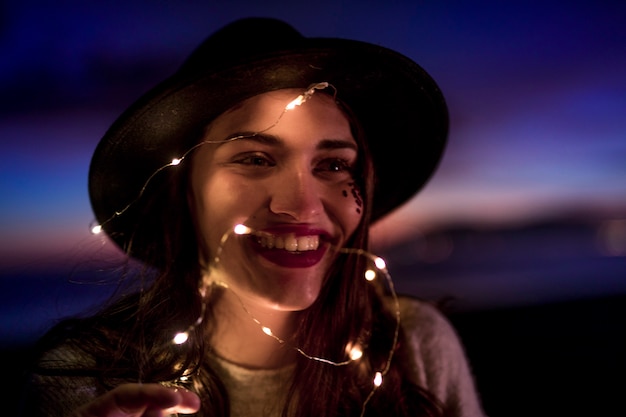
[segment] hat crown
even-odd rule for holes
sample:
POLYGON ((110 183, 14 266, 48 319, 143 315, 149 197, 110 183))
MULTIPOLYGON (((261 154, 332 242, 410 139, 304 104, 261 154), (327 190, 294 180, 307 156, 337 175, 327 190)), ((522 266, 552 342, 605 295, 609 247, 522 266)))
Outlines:
POLYGON ((305 39, 298 31, 288 24, 280 20, 269 18, 246 18, 234 22, 224 27, 211 35, 195 49, 181 67, 179 72, 188 74, 204 72, 209 69, 213 70, 221 68, 227 68, 250 59, 250 58, 293 48, 304 41, 305 39))

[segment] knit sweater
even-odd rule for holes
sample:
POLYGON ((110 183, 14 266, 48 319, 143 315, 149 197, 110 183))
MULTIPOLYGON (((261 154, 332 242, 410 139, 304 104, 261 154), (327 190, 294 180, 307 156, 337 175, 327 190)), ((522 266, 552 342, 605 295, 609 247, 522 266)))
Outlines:
MULTIPOLYGON (((400 297, 401 325, 410 351, 406 364, 412 382, 426 389, 436 396, 444 405, 447 417, 484 417, 470 368, 457 333, 446 318, 430 304, 410 298, 400 297)), ((279 417, 288 384, 293 370, 293 366, 272 370, 246 369, 213 356, 211 364, 228 390, 231 403, 231 417, 279 417)), ((38 374, 31 376, 24 403, 24 416, 67 417, 79 406, 102 394, 98 389, 93 378, 79 375, 52 376, 38 374)), ((60 348, 49 352, 43 358, 48 369, 53 368, 56 361, 66 368, 68 363, 76 363, 77 368, 93 360, 64 345, 60 348)))

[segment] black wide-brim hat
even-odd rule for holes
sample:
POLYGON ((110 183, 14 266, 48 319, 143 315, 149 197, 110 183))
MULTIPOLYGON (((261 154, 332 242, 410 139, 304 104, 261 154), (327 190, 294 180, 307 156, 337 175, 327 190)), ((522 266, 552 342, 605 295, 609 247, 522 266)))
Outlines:
MULTIPOLYGON (((407 201, 426 183, 437 167, 445 146, 448 130, 448 114, 443 95, 433 79, 418 65, 406 56, 378 45, 346 39, 304 37, 288 24, 274 19, 250 18, 233 22, 207 38, 192 54, 176 73, 141 97, 116 120, 98 144, 91 162, 89 174, 89 193, 96 219, 111 238, 122 248, 127 247, 142 210, 124 210, 142 193, 147 181, 158 170, 190 149, 198 139, 197 131, 238 102, 264 92, 287 88, 306 88, 313 83, 328 82, 336 89, 338 99, 349 107, 360 123, 373 159, 376 180, 373 198, 372 219, 377 220, 407 201)), ((132 252, 142 259, 141 248, 135 247, 132 252)), ((180 203, 163 201, 163 205, 180 203)))

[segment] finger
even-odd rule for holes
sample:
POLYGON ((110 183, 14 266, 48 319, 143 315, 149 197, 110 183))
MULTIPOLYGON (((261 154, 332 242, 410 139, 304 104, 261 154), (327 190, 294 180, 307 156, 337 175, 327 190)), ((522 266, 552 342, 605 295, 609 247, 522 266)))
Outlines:
POLYGON ((197 394, 183 388, 179 388, 174 390, 180 395, 180 402, 176 406, 163 410, 167 413, 172 413, 191 414, 199 411, 201 404, 200 400, 197 394))
POLYGON ((125 384, 117 387, 78 410, 77 415, 81 417, 141 417, 146 410, 160 410, 181 408, 194 413, 199 407, 199 400, 196 395, 185 390, 165 387, 159 384, 125 384))

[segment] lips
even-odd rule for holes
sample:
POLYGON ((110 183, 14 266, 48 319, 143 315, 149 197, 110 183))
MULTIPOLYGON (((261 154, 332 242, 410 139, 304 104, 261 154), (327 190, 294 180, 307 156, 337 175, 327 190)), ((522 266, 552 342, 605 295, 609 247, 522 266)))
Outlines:
POLYGON ((267 260, 282 267, 295 268, 304 268, 313 266, 320 262, 326 252, 328 246, 320 243, 327 239, 324 232, 309 230, 294 230, 296 231, 270 232, 266 231, 261 234, 255 236, 251 236, 251 246, 254 251, 267 260))

